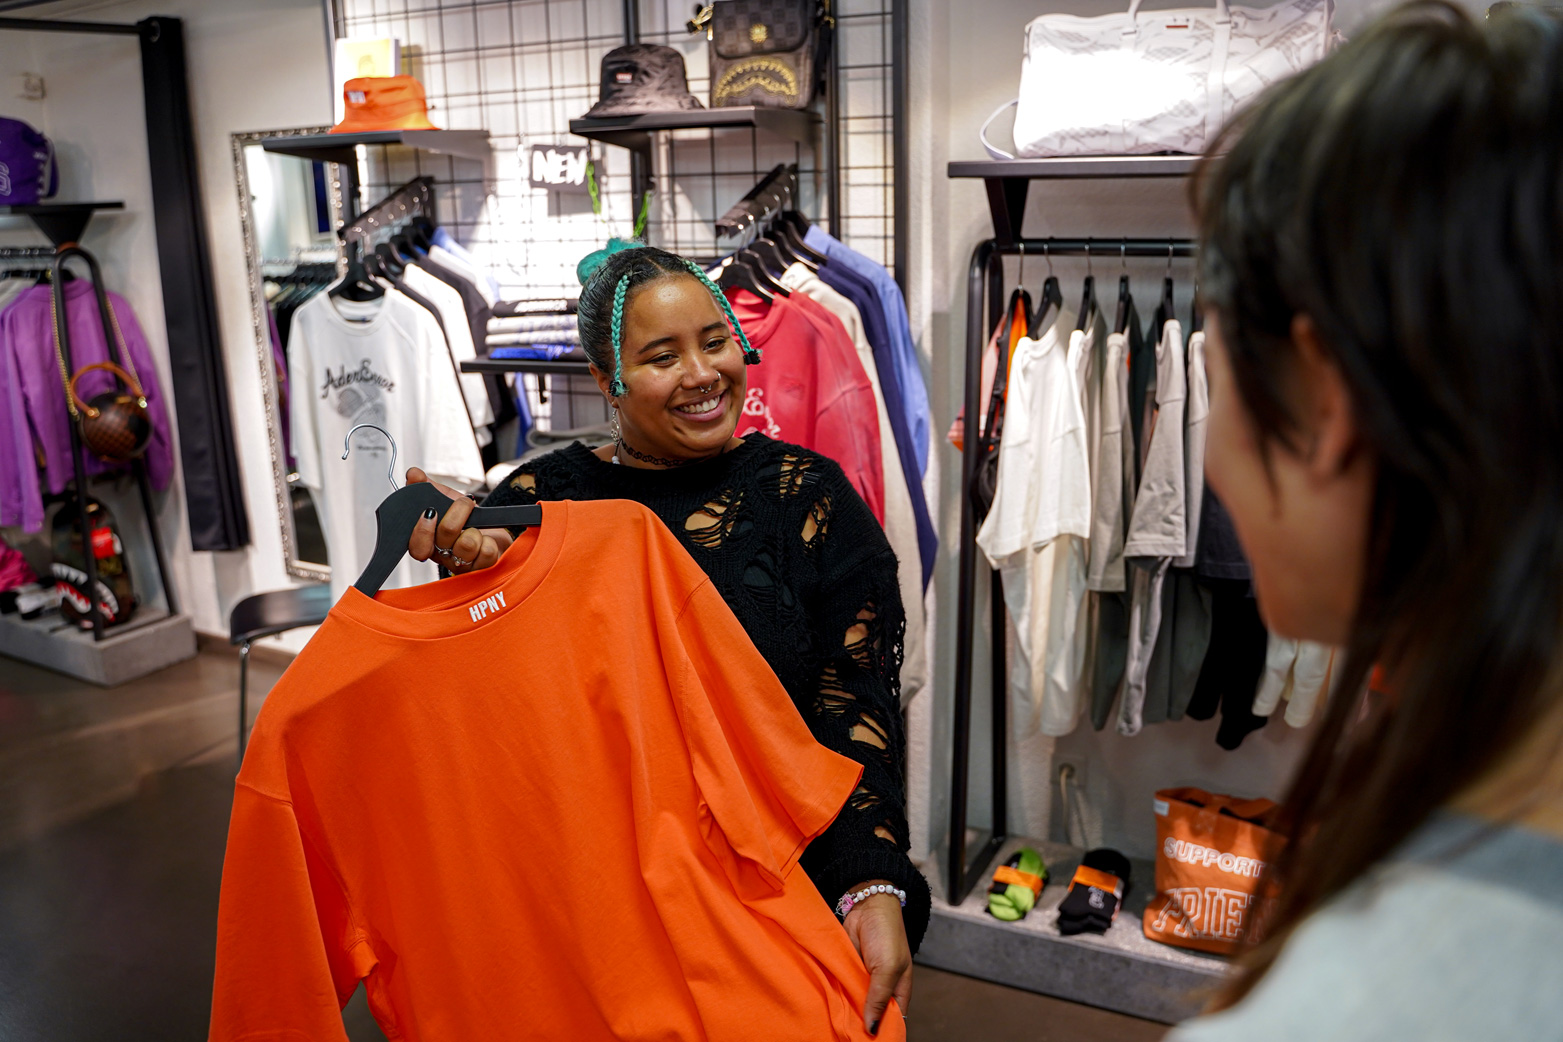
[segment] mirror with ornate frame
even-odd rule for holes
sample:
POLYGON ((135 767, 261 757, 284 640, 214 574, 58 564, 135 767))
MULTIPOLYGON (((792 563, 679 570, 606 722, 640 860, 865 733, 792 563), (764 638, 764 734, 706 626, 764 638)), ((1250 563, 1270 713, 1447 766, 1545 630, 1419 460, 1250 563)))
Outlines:
POLYGON ((325 133, 327 127, 233 134, 232 147, 251 297, 251 314, 267 424, 268 446, 279 514, 285 566, 291 577, 328 582, 330 574, 324 535, 309 490, 302 485, 290 455, 286 347, 292 312, 314 293, 321 292, 338 276, 339 256, 335 231, 342 210, 341 177, 336 165, 265 151, 262 139, 325 133))

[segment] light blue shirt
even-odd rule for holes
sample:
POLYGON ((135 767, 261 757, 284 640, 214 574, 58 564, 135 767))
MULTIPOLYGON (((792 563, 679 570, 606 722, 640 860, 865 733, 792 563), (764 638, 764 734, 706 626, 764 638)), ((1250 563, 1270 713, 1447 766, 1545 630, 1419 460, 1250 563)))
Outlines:
POLYGON ((474 255, 458 242, 442 227, 437 227, 431 238, 432 243, 441 247, 473 267, 484 279, 491 289, 495 299, 504 299, 499 282, 490 274, 486 268, 474 255))
POLYGON ((902 390, 902 402, 919 478, 926 475, 930 448, 931 414, 927 391, 910 330, 908 312, 901 290, 885 267, 858 253, 815 225, 811 225, 804 239, 806 245, 827 257, 829 262, 840 264, 869 280, 876 291, 892 341, 892 358, 902 390))
POLYGON ((1232 1009, 1184 1023, 1165 1042, 1387 1042, 1392 1039, 1422 1042, 1530 1042, 1563 1038, 1563 842, 1526 829, 1491 825, 1447 812, 1434 817, 1396 853, 1300 925, 1254 990, 1232 1009))

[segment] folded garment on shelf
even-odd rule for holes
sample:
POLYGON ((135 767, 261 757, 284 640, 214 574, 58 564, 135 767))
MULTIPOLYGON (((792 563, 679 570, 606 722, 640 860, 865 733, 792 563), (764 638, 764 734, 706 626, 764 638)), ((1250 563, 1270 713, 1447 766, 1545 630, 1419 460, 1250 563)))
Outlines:
POLYGON ((559 330, 574 331, 578 329, 577 318, 572 315, 545 315, 539 316, 495 317, 489 320, 487 329, 490 334, 503 333, 522 333, 559 330))
POLYGON ((574 345, 564 344, 522 344, 518 345, 491 347, 488 353, 489 358, 499 360, 529 359, 534 360, 546 360, 569 359, 585 361, 586 357, 583 351, 574 345))
POLYGON ((496 316, 552 315, 575 314, 579 298, 543 298, 541 299, 502 301, 495 303, 492 308, 492 313, 496 316))
POLYGON ((525 344, 568 344, 575 345, 580 343, 580 331, 573 329, 553 329, 531 332, 497 332, 490 330, 485 337, 485 343, 490 346, 509 346, 525 344))

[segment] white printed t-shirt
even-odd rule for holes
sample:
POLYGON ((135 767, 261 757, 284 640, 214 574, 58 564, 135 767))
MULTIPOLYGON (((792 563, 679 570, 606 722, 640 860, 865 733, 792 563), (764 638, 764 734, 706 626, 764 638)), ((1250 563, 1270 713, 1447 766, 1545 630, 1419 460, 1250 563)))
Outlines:
MULTIPOLYGON (((333 597, 338 599, 357 578, 372 555, 376 539, 375 507, 393 491, 386 475, 393 458, 385 437, 370 429, 355 433, 349 458, 340 460, 347 431, 360 422, 384 428, 395 441, 398 486, 406 467, 416 465, 437 479, 464 489, 480 486, 484 475, 466 407, 449 359, 446 342, 432 314, 392 289, 377 301, 339 301, 322 292, 299 308, 294 316, 289 345, 292 444, 301 480, 314 497, 327 544, 333 597)), ((434 581, 438 574, 434 564, 405 557, 384 585, 386 589, 434 581)))
POLYGON ((1080 609, 1085 597, 1085 541, 1089 534, 1091 496, 1085 419, 1068 345, 1076 316, 1063 310, 1039 340, 1023 339, 1012 356, 994 502, 978 533, 977 542, 1001 576, 1017 647, 1010 678, 1016 733, 1024 737, 1039 728, 1048 735, 1068 734, 1078 721, 1084 656, 1078 637, 1080 609))

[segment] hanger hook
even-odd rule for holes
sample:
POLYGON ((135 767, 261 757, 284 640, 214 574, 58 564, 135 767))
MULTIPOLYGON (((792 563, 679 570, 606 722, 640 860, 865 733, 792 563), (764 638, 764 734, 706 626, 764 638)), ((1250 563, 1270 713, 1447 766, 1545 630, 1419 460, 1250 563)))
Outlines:
POLYGON ((1172 275, 1172 268, 1174 253, 1174 245, 1173 240, 1169 239, 1168 247, 1167 270, 1166 277, 1170 278, 1172 275))
POLYGON ((1085 257, 1087 264, 1088 277, 1094 277, 1091 255, 1091 244, 1088 240, 1085 244, 1085 257))
POLYGON ((366 423, 360 423, 351 428, 344 437, 344 450, 340 459, 347 460, 352 447, 351 438, 355 432, 364 428, 374 429, 383 435, 390 445, 391 455, 388 467, 387 476, 393 492, 399 489, 396 479, 396 472, 395 467, 397 455, 397 446, 394 438, 384 428, 374 424, 366 423))
POLYGON ((1048 266, 1049 278, 1055 277, 1050 254, 1050 241, 1044 240, 1044 256, 1048 266))
POLYGON ((1025 284, 1024 275, 1024 263, 1026 256, 1026 242, 1022 239, 1018 244, 1020 256, 1018 279, 1019 283, 1023 288, 1025 284))
POLYGON ((1127 240, 1126 238, 1121 242, 1120 253, 1121 265, 1124 274, 1127 274, 1127 265, 1126 261, 1127 247, 1127 240))

